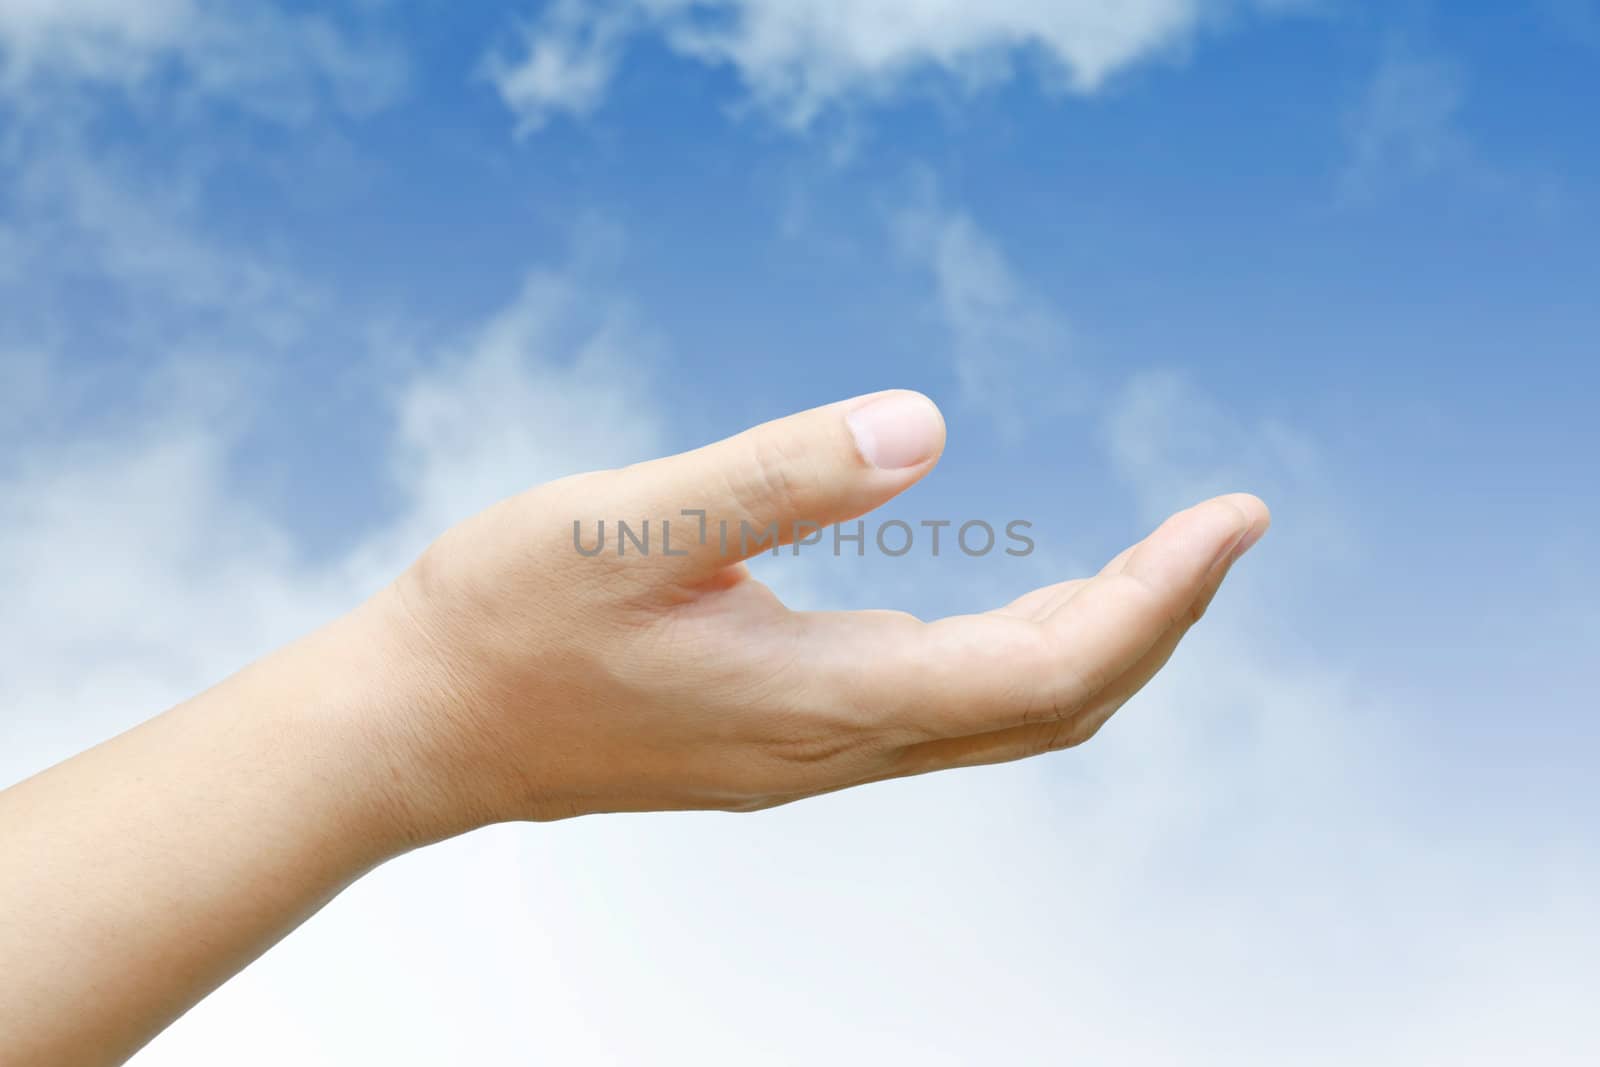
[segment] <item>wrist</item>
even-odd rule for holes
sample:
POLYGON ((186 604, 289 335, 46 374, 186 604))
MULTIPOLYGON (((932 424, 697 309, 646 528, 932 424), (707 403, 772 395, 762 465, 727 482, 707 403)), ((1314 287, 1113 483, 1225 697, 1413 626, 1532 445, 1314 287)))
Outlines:
POLYGON ((353 823, 386 851, 380 860, 496 822, 482 786, 487 772, 469 740, 474 734, 463 681, 454 678, 429 633, 417 622, 396 586, 389 586, 311 639, 312 674, 327 680, 321 701, 328 730, 334 734, 352 786, 353 823))
POLYGON ((292 799, 306 821, 315 821, 322 845, 352 877, 395 856, 471 828, 454 815, 426 725, 428 704, 439 698, 424 678, 423 664, 379 597, 283 648, 223 684, 234 691, 227 705, 247 715, 236 720, 239 729, 261 734, 255 744, 266 772, 299 795, 292 799))

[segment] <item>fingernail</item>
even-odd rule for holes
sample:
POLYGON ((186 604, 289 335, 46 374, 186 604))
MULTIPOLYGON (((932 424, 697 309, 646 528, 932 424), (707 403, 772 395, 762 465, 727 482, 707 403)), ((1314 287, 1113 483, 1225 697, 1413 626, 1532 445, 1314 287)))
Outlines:
POLYGON ((875 467, 885 470, 898 470, 916 466, 936 456, 943 442, 944 424, 937 407, 925 396, 912 392, 897 392, 873 400, 850 414, 847 420, 861 455, 875 467))

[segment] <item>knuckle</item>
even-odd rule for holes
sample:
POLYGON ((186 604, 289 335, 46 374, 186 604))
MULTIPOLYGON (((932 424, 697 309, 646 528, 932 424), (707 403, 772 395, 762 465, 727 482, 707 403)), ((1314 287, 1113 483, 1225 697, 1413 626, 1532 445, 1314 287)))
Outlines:
POLYGON ((742 512, 754 518, 796 515, 806 495, 806 460, 779 435, 754 435, 751 439, 742 468, 733 474, 730 489, 742 512))

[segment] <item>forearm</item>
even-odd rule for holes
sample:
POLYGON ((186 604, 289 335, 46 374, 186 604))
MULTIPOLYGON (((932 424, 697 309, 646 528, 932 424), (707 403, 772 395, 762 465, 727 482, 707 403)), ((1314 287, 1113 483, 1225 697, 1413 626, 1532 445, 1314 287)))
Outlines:
POLYGON ((366 618, 371 606, 295 643, 141 727, 0 794, 0 1064, 96 1065, 121 1062, 178 1016, 290 931, 367 870, 413 845, 398 748, 373 728, 404 669, 366 618))

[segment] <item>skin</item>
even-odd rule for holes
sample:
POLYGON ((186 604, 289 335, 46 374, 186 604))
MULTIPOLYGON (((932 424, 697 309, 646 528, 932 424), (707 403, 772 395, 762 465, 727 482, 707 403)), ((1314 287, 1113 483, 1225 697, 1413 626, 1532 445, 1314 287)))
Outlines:
POLYGON ((366 872, 399 854, 485 825, 624 811, 761 809, 876 780, 1035 756, 1083 744, 1165 664, 1235 562, 1268 528, 1266 507, 1249 495, 1222 496, 1174 516, 1091 578, 1043 588, 990 613, 926 622, 896 612, 792 613, 712 536, 701 546, 674 522, 674 553, 583 556, 573 549, 573 523, 648 517, 678 520, 684 508, 705 509, 712 522, 826 526, 868 513, 929 473, 944 447, 943 421, 926 398, 896 391, 797 414, 680 457, 558 481, 509 499, 449 531, 411 567, 362 606, 148 723, 0 794, 0 1064, 115 1065, 366 872))

